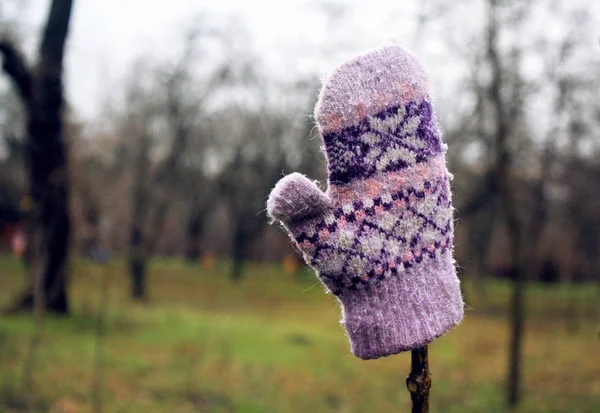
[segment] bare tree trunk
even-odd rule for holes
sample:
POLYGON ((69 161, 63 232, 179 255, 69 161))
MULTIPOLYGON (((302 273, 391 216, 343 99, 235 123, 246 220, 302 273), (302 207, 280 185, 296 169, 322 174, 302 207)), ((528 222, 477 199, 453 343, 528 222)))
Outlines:
MULTIPOLYGON (((29 218, 29 233, 41 243, 29 242, 28 256, 31 262, 40 262, 40 280, 43 290, 45 310, 66 315, 69 310, 66 287, 67 279, 67 263, 71 229, 69 207, 70 186, 67 162, 67 145, 63 131, 63 64, 64 50, 69 27, 72 5, 72 0, 54 0, 51 4, 39 51, 39 59, 35 71, 30 69, 8 41, 0 41, 0 52, 4 57, 4 71, 12 78, 26 110, 27 124, 27 160, 31 198, 33 202, 33 208, 29 218)), ((29 265, 30 285, 15 307, 32 310, 34 306, 35 274, 37 265, 29 265)))
POLYGON ((512 268, 514 281, 513 292, 511 300, 511 322, 512 326, 509 357, 508 388, 508 404, 512 407, 516 406, 520 400, 521 378, 522 339, 523 335, 524 306, 525 284, 524 275, 518 258, 519 254, 520 244, 517 237, 519 235, 513 233, 511 244, 512 251, 511 255, 515 260, 512 268))
POLYGON ((157 171, 153 186, 159 189, 151 211, 149 211, 151 194, 148 182, 150 178, 150 137, 145 129, 139 137, 140 143, 134 180, 132 221, 129 266, 132 283, 131 295, 134 299, 141 300, 146 297, 146 274, 147 260, 154 252, 164 226, 171 200, 171 191, 179 184, 181 160, 187 149, 192 134, 189 125, 186 121, 182 100, 180 82, 187 68, 185 58, 178 70, 169 76, 167 90, 167 111, 170 128, 175 132, 166 159, 157 171))
POLYGON ((103 401, 102 394, 104 382, 104 357, 106 334, 106 321, 108 309, 109 282, 106 269, 106 263, 102 262, 98 262, 93 265, 99 266, 96 273, 100 286, 100 295, 97 308, 97 318, 95 327, 94 342, 94 349, 93 372, 91 391, 92 407, 94 413, 102 413, 103 409, 103 401))
POLYGON ((520 397, 520 386, 521 348, 523 333, 524 308, 523 301, 525 288, 523 262, 521 258, 521 235, 511 174, 512 162, 508 140, 511 133, 510 129, 511 121, 507 104, 502 92, 502 84, 505 74, 500 60, 498 34, 499 30, 498 13, 499 0, 489 0, 488 16, 487 51, 487 56, 492 72, 492 78, 489 93, 495 116, 495 171, 497 179, 501 206, 509 236, 509 261, 514 284, 510 307, 511 319, 511 337, 510 341, 507 386, 507 397, 509 406, 513 407, 518 404, 520 397))
POLYGON ((186 236, 187 240, 186 251, 186 258, 190 263, 194 263, 201 257, 201 241, 203 230, 204 213, 199 211, 198 208, 192 208, 186 227, 186 236))
POLYGON ((131 295, 133 299, 140 300, 144 299, 146 294, 145 281, 145 275, 147 252, 145 244, 144 223, 146 219, 147 209, 148 190, 149 154, 149 138, 143 130, 139 136, 140 142, 138 149, 135 169, 133 197, 132 204, 132 222, 130 231, 129 260, 129 265, 131 280, 131 295))
POLYGON ((137 227, 133 228, 131 236, 131 244, 130 246, 131 250, 129 262, 129 266, 131 277, 131 297, 137 300, 143 300, 146 296, 146 257, 144 253, 143 238, 141 228, 137 227))

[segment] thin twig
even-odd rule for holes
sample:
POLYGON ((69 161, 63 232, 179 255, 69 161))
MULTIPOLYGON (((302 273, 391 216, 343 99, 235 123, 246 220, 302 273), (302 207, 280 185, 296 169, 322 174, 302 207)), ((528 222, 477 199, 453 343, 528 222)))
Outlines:
POLYGON ((94 413, 102 413, 103 409, 102 393, 104 373, 103 369, 104 361, 104 345, 106 333, 106 317, 108 310, 108 290, 109 286, 107 272, 105 268, 106 264, 102 263, 94 263, 93 266, 98 268, 96 272, 100 279, 100 298, 98 304, 98 314, 96 324, 94 346, 94 361, 92 387, 92 404, 94 413))
POLYGON ((411 370, 406 380, 407 387, 411 395, 412 403, 412 413, 429 413, 429 396, 431 385, 431 375, 429 370, 428 357, 428 346, 411 350, 411 370))

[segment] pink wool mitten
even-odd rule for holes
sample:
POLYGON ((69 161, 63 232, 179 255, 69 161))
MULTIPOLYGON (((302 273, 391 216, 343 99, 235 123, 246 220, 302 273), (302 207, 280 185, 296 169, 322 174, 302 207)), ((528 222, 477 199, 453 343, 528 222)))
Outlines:
POLYGON ((358 56, 339 66, 324 81, 315 112, 328 163, 328 189, 324 194, 313 182, 297 172, 282 178, 273 189, 267 202, 268 216, 280 221, 297 244, 308 264, 315 269, 320 279, 341 303, 344 323, 354 355, 364 359, 374 359, 425 345, 458 324, 463 316, 463 303, 453 258, 453 213, 444 146, 429 96, 427 75, 415 55, 399 46, 391 45, 358 56))

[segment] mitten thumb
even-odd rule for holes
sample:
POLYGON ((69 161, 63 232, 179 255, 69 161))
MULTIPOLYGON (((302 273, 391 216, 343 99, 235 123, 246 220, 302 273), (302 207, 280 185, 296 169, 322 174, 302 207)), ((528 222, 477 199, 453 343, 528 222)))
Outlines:
POLYGON ((331 207, 332 203, 329 197, 319 189, 315 183, 300 173, 293 173, 286 176, 279 181, 271 192, 267 202, 267 210, 268 214, 272 219, 276 219, 286 223, 290 223, 322 214, 325 211, 331 207))

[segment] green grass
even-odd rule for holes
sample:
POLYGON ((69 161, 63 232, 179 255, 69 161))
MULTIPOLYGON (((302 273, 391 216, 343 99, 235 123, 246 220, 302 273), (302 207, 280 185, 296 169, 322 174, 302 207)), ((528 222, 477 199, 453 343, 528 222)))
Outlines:
MULTIPOLYGON (((338 306, 307 271, 297 276, 286 274, 276 265, 248 265, 246 279, 234 284, 227 277, 228 263, 220 262, 212 269, 188 266, 176 260, 156 260, 149 271, 149 302, 140 304, 129 301, 127 276, 124 265, 118 261, 105 269, 79 261, 73 265, 72 295, 73 315, 68 318, 46 318, 35 377, 35 396, 43 411, 70 413, 92 411, 91 395, 95 341, 94 335, 102 277, 108 277, 109 285, 102 393, 104 412, 160 413, 197 412, 409 412, 409 398, 404 382, 410 362, 408 353, 365 363, 351 355, 340 323, 338 306)), ((524 347, 524 398, 518 412, 600 412, 600 342, 597 329, 596 286, 551 287, 531 284, 528 291, 528 315, 524 347)), ((465 283, 470 309, 461 325, 431 345, 430 356, 433 375, 432 412, 504 412, 504 381, 506 373, 508 340, 507 311, 510 285, 504 281, 487 282, 484 293, 465 283)), ((22 383, 23 364, 35 325, 28 314, 0 318, 0 413, 22 412, 26 398, 22 383)), ((24 284, 20 264, 10 257, 0 257, 0 307, 6 306, 24 284)))

